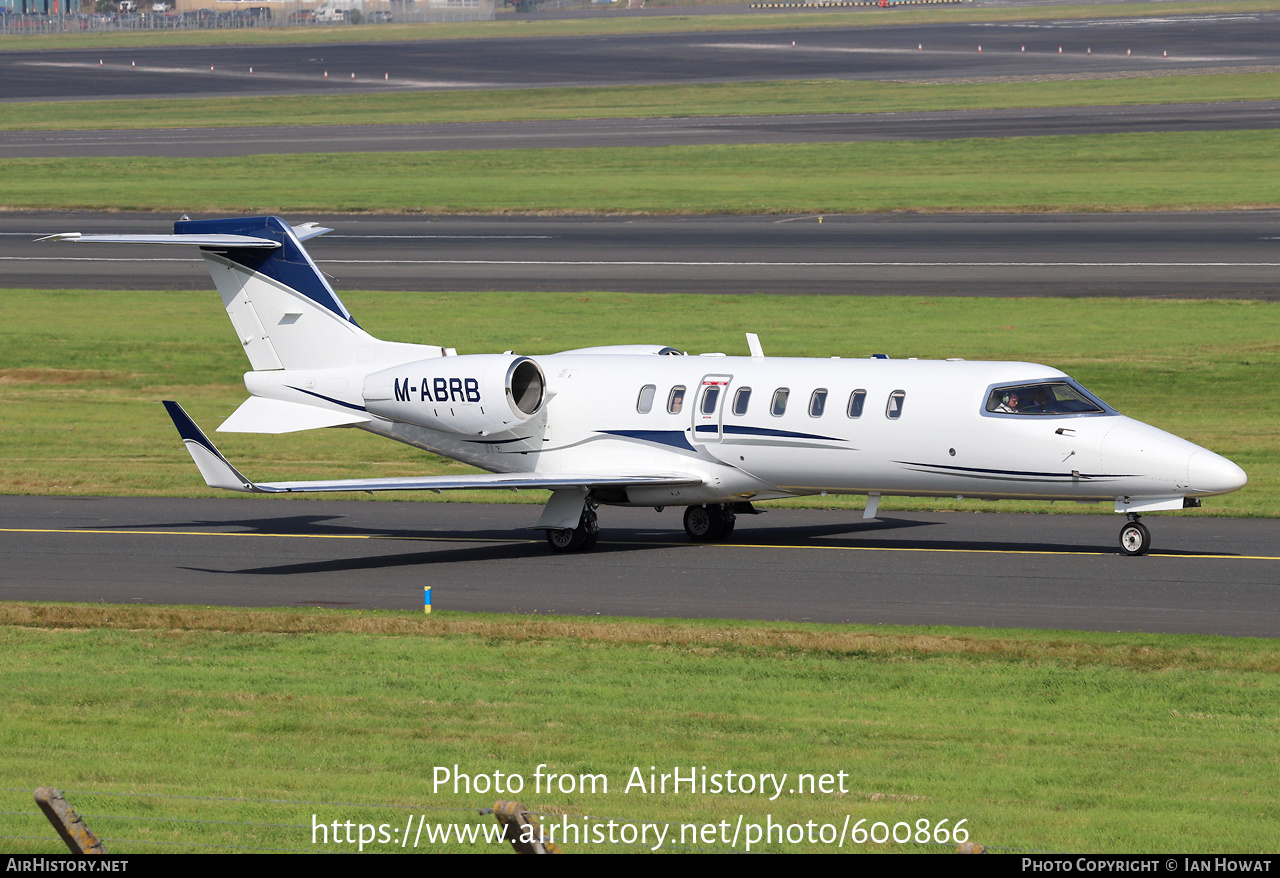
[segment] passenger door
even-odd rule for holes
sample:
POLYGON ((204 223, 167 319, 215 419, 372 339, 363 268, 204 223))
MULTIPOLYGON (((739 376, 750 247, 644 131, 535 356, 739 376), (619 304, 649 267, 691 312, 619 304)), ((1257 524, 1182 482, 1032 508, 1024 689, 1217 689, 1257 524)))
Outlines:
POLYGON ((694 402, 692 418, 692 438, 694 442, 709 443, 720 442, 722 437, 722 416, 732 376, 722 375, 708 375, 702 379, 694 402))

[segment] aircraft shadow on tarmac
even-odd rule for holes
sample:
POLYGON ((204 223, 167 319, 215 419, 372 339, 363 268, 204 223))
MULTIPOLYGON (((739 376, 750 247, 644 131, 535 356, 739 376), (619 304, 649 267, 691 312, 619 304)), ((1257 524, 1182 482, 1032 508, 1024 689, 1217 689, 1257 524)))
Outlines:
POLYGON ((201 567, 181 567, 180 569, 196 572, 216 574, 285 576, 359 571, 470 562, 519 560, 544 556, 548 553, 544 547, 536 543, 507 543, 503 543, 427 552, 418 552, 348 558, 234 569, 220 569, 201 567))
MULTIPOLYGON (((433 543, 470 543, 466 546, 371 555, 232 569, 182 567, 189 571, 218 574, 286 576, 492 561, 589 559, 592 555, 626 553, 658 549, 707 548, 707 544, 690 543, 679 531, 646 529, 601 533, 601 539, 594 552, 577 556, 553 555, 545 549, 539 531, 382 529, 335 525, 342 516, 305 516, 152 524, 157 528, 235 528, 234 533, 325 537, 366 536, 377 542, 409 542, 428 540, 433 543)), ((887 534, 941 526, 940 522, 896 518, 804 526, 742 528, 727 545, 790 548, 828 548, 1072 554, 1121 554, 1103 542, 1075 544, 1032 542, 906 538, 882 538, 887 534)), ((1205 552, 1166 550, 1158 554, 1193 556, 1212 554, 1205 552)))

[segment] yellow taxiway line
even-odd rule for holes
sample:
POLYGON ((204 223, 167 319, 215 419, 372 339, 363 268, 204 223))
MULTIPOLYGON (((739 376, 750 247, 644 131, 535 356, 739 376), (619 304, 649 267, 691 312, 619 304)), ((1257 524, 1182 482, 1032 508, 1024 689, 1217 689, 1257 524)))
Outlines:
MULTIPOLYGON (((511 538, 400 536, 379 534, 301 534, 234 532, 95 529, 63 528, 0 528, 0 533, 82 534, 95 535, 141 535, 207 537, 261 537, 285 539, 374 540, 461 543, 538 544, 541 539, 511 538)), ((721 543, 708 543, 649 541, 601 541, 607 545, 650 545, 697 548, 821 550, 832 551, 973 554, 1079 556, 1087 555, 1104 556, 1119 554, 1107 551, 947 548, 925 547, 857 546, 762 544, 729 542, 721 543)), ((1174 558, 1280 561, 1280 556, 1257 556, 1222 554, 1181 554, 1152 552, 1147 557, 1174 558)))

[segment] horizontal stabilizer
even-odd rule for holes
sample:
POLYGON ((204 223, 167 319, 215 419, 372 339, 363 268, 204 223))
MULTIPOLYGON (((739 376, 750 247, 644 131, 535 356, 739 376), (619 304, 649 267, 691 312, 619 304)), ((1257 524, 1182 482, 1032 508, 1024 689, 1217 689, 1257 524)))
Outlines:
POLYGON ((366 414, 354 412, 341 412, 330 409, 299 403, 251 396, 225 421, 218 427, 218 432, 280 434, 369 422, 371 418, 366 414))
POLYGON ((256 493, 300 493, 317 492, 415 490, 548 489, 648 486, 680 487, 702 484, 702 479, 688 474, 660 473, 605 476, 597 474, 549 473, 480 473, 463 475, 257 483, 246 478, 227 461, 178 403, 165 400, 165 406, 194 461, 210 487, 256 493))
POLYGON ((197 235, 193 234, 115 235, 85 235, 75 232, 51 235, 37 239, 38 242, 116 243, 129 244, 192 245, 209 248, 260 249, 276 249, 282 246, 280 242, 264 238, 231 234, 211 234, 197 235))

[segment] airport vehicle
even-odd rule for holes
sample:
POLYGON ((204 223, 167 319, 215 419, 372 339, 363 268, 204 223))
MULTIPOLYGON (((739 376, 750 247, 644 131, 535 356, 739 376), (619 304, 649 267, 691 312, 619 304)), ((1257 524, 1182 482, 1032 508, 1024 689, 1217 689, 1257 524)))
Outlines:
POLYGON ((40 240, 197 246, 253 369, 244 376, 250 396, 218 429, 225 432, 282 433, 328 427, 356 427, 487 470, 473 475, 257 483, 238 472, 176 402, 165 403, 188 450, 209 486, 256 493, 477 489, 549 489, 552 493, 537 523, 555 551, 579 551, 596 544, 600 505, 684 507, 684 529, 695 542, 728 539, 739 516, 768 499, 831 493, 867 495, 864 518, 875 518, 881 496, 896 495, 1107 502, 1126 517, 1119 541, 1125 554, 1144 555, 1152 540, 1141 513, 1199 506, 1201 498, 1236 491, 1248 481, 1245 472, 1223 456, 1121 414, 1057 369, 1035 363, 766 357, 756 335, 748 334, 750 356, 688 355, 665 345, 622 345, 571 350, 548 355, 459 354, 449 347, 385 342, 362 331, 301 243, 331 230, 310 223, 293 227, 277 216, 176 222, 172 235, 55 235, 40 240))

